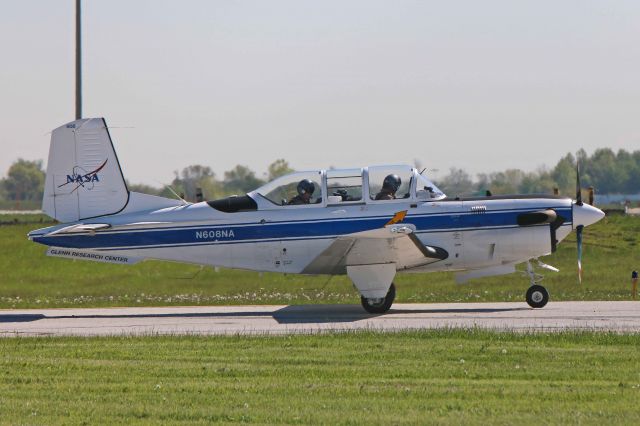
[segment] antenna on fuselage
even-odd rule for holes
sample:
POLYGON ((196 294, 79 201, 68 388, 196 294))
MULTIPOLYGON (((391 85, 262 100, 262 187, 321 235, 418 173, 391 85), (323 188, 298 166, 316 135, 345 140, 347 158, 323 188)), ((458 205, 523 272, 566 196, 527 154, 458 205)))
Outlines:
POLYGON ((183 198, 179 195, 177 193, 171 186, 167 184, 166 187, 167 188, 176 196, 176 198, 182 201, 183 205, 187 205, 190 203, 183 198))
POLYGON ((163 183, 158 181, 156 181, 156 182, 170 190, 170 191, 178 200, 182 201, 183 205, 186 205, 191 204, 182 197, 168 184, 163 183))
POLYGON ((420 172, 420 173, 418 174, 423 175, 425 171, 433 172, 434 174, 439 172, 439 169, 437 168, 429 169, 426 167, 424 167, 420 172))

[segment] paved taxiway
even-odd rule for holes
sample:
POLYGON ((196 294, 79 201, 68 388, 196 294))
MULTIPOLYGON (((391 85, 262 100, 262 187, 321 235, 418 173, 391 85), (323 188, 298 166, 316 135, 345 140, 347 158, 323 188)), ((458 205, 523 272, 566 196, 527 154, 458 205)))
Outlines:
POLYGON ((189 334, 274 334, 353 330, 360 329, 395 331, 406 329, 426 329, 460 327, 467 328, 474 327, 497 330, 538 331, 581 330, 595 330, 640 333, 640 302, 551 302, 545 308, 536 310, 530 308, 524 303, 470 303, 394 304, 392 310, 383 315, 369 315, 356 305, 241 306, 128 308, 0 310, 0 336, 57 335, 94 336, 99 335, 189 334))

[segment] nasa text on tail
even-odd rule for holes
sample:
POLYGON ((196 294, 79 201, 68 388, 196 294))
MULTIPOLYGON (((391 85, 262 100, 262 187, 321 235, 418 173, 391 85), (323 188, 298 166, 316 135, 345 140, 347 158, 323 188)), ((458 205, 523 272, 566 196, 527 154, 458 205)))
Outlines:
MULTIPOLYGON (((390 308, 395 296, 394 276, 399 272, 457 271, 457 280, 512 273, 518 263, 526 262, 531 283, 525 298, 531 307, 541 308, 548 302, 548 292, 538 284, 531 261, 555 251, 557 245, 575 228, 581 243, 582 229, 604 217, 603 211, 582 202, 579 189, 575 200, 551 195, 499 196, 458 199, 447 198, 428 178, 409 166, 390 165, 338 170, 316 170, 293 173, 279 178, 247 194, 213 201, 192 203, 128 191, 104 118, 80 119, 55 129, 52 133, 42 210, 63 224, 33 231, 28 235, 31 240, 49 246, 48 255, 130 265, 144 259, 159 259, 233 268, 301 274, 347 274, 361 295, 362 305, 370 313, 383 313, 390 308)), ((538 261, 540 267, 556 270, 538 261)))

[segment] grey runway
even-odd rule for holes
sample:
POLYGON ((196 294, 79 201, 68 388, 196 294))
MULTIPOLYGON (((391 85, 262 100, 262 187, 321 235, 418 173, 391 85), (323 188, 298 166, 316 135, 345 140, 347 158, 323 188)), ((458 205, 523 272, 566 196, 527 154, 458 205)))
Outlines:
POLYGON ((178 307, 137 307, 117 308, 0 310, 0 336, 74 336, 183 334, 206 335, 311 333, 329 331, 367 330, 396 331, 413 329, 458 328, 479 328, 495 330, 532 331, 593 330, 640 333, 640 302, 623 301, 619 302, 551 302, 543 309, 532 310, 524 303, 464 303, 396 304, 386 315, 369 315, 356 305, 297 305, 178 307))

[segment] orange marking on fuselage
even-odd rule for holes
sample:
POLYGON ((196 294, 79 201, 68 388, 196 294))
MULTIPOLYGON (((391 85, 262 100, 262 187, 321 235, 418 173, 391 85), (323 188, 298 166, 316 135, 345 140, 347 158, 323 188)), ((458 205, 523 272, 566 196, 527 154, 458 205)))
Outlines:
POLYGON ((396 213, 395 214, 385 225, 386 226, 395 224, 403 221, 407 214, 407 210, 403 210, 405 211, 400 211, 396 213))

